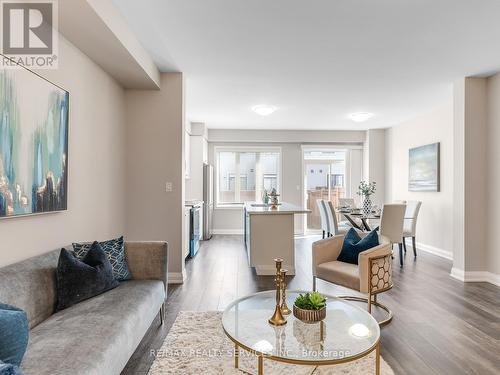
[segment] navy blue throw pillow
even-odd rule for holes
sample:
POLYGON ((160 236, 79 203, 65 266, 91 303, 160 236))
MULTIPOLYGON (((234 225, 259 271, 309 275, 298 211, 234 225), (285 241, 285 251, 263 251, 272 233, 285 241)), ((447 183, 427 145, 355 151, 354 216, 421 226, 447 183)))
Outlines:
POLYGON ((73 253, 63 248, 61 251, 56 272, 56 276, 58 297, 57 311, 67 308, 77 303, 105 292, 118 286, 119 282, 114 278, 112 268, 107 256, 100 246, 98 242, 94 242, 84 258, 80 260, 73 255, 73 253))
POLYGON ((27 316, 24 311, 16 307, 1 303, 0 304, 0 361, 17 366, 20 365, 28 344, 29 328, 27 316))
MULTIPOLYGON (((132 279, 132 275, 130 271, 126 260, 123 235, 120 237, 115 239, 99 242, 99 244, 107 255, 112 266, 115 279, 119 281, 132 279)), ((74 253, 78 259, 83 259, 91 247, 92 243, 73 243, 73 247, 74 253)))
POLYGON ((0 375, 23 375, 20 369, 16 366, 12 364, 2 362, 1 360, 0 362, 0 375))
POLYGON ((379 241, 377 232, 375 230, 370 232, 367 236, 362 239, 354 229, 350 228, 346 234, 344 240, 341 252, 337 259, 339 261, 354 264, 358 264, 358 257, 359 253, 379 245, 379 241))

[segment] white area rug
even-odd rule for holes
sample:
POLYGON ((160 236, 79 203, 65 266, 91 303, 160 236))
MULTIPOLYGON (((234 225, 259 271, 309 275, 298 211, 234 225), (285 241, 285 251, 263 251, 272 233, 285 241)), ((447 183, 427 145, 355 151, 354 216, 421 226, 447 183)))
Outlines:
MULTIPOLYGON (((235 375, 244 373, 234 368, 234 346, 223 332, 221 321, 222 312, 180 312, 161 349, 155 353, 156 357, 148 375, 183 374, 201 374, 205 375, 220 374, 226 374, 235 375)), ((271 375, 285 374, 314 375, 354 374, 365 375, 375 374, 375 356, 374 352, 368 356, 353 362, 331 366, 322 366, 317 368, 308 366, 290 365, 264 359, 264 375, 271 375)), ((257 358, 243 351, 240 355, 240 369, 256 374, 257 358)), ((381 375, 395 375, 388 364, 381 357, 381 375)))

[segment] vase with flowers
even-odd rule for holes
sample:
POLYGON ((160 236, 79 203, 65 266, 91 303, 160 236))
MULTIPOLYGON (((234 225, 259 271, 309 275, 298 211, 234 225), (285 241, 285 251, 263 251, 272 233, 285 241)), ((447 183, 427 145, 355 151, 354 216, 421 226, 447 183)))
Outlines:
POLYGON ((362 211, 364 216, 368 216, 371 214, 372 208, 372 202, 370 198, 375 192, 376 190, 376 182, 369 182, 361 181, 358 188, 358 192, 357 194, 363 198, 363 200, 362 211))

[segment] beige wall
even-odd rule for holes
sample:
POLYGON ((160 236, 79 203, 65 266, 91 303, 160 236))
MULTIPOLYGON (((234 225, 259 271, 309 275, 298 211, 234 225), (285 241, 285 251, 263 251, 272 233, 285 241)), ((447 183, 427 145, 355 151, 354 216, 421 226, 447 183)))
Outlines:
POLYGON ((465 177, 465 155, 464 151, 465 143, 465 131, 464 127, 465 121, 465 80, 463 79, 454 83, 453 100, 453 120, 454 124, 453 133, 453 154, 454 166, 453 181, 454 185, 453 196, 453 267, 451 273, 456 278, 463 279, 463 273, 465 268, 465 235, 464 231, 465 221, 465 189, 464 185, 465 177), (460 272, 462 275, 456 275, 460 272))
POLYGON ((178 282, 182 280, 183 264, 181 252, 183 242, 184 198, 184 141, 185 131, 183 107, 184 100, 183 77, 181 73, 162 73, 160 78, 161 90, 126 90, 127 156, 127 236, 129 240, 166 240, 169 244, 169 276, 171 281, 178 282), (166 192, 166 182, 172 182, 173 192, 166 192))
POLYGON ((125 181, 125 99, 123 89, 99 67, 65 39, 60 36, 59 45, 59 69, 53 71, 41 70, 37 72, 70 92, 68 211, 36 216, 12 218, 0 220, 0 266, 5 265, 65 246, 74 241, 88 241, 96 239, 108 239, 125 233, 125 192, 123 188, 125 181))
POLYGON ((264 130, 260 129, 256 130, 228 129, 208 129, 209 142, 242 142, 265 143, 294 143, 305 144, 312 143, 316 144, 327 143, 362 143, 365 139, 365 131, 329 131, 307 130, 264 130))
POLYGON ((487 139, 488 149, 487 158, 488 162, 487 171, 482 170, 487 179, 487 188, 488 194, 487 199, 488 215, 487 219, 488 227, 487 243, 486 270, 496 276, 498 283, 500 280, 500 254, 497 228, 497 224, 499 220, 498 216, 500 212, 500 146, 500 73, 489 78, 487 84, 487 109, 488 132, 487 139))
POLYGON ((488 177, 487 166, 487 143, 488 139, 487 108, 487 78, 465 78, 465 118, 464 125, 465 155, 464 162, 465 183, 464 188, 465 194, 464 217, 465 271, 482 271, 486 269, 487 236, 485 236, 487 228, 487 218, 485 214, 488 210, 487 197, 487 181, 488 177))
POLYGON ((454 120, 455 187, 454 200, 454 262, 451 275, 459 279, 469 281, 488 269, 488 255, 489 229, 488 214, 490 213, 489 190, 491 174, 489 169, 490 163, 488 141, 489 134, 488 113, 488 78, 464 78, 455 83, 454 94, 455 115, 454 120))
POLYGON ((386 170, 385 193, 387 202, 398 200, 418 200, 423 201, 417 225, 417 246, 450 258, 452 257, 453 241, 453 107, 452 93, 450 89, 449 100, 439 108, 430 113, 386 130, 385 149, 386 170), (408 175, 409 149, 434 142, 441 142, 441 192, 408 192, 408 175))
POLYGON ((363 180, 371 182, 376 182, 377 186, 376 192, 371 198, 373 204, 380 206, 386 202, 385 195, 385 178, 386 174, 385 169, 385 154, 386 150, 385 145, 385 138, 386 129, 373 129, 366 131, 363 156, 364 157, 363 180))

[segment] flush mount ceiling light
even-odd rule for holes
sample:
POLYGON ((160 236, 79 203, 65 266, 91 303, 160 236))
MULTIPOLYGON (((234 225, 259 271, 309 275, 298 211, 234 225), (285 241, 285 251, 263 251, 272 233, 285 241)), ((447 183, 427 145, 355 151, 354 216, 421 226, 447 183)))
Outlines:
POLYGON ((357 113, 353 113, 349 114, 349 118, 353 121, 358 122, 362 122, 366 121, 374 116, 374 114, 373 113, 365 112, 355 112, 357 113))
POLYGON ((277 108, 275 106, 267 105, 257 105, 252 107, 252 110, 259 115, 263 116, 267 116, 271 114, 276 111, 277 108))

